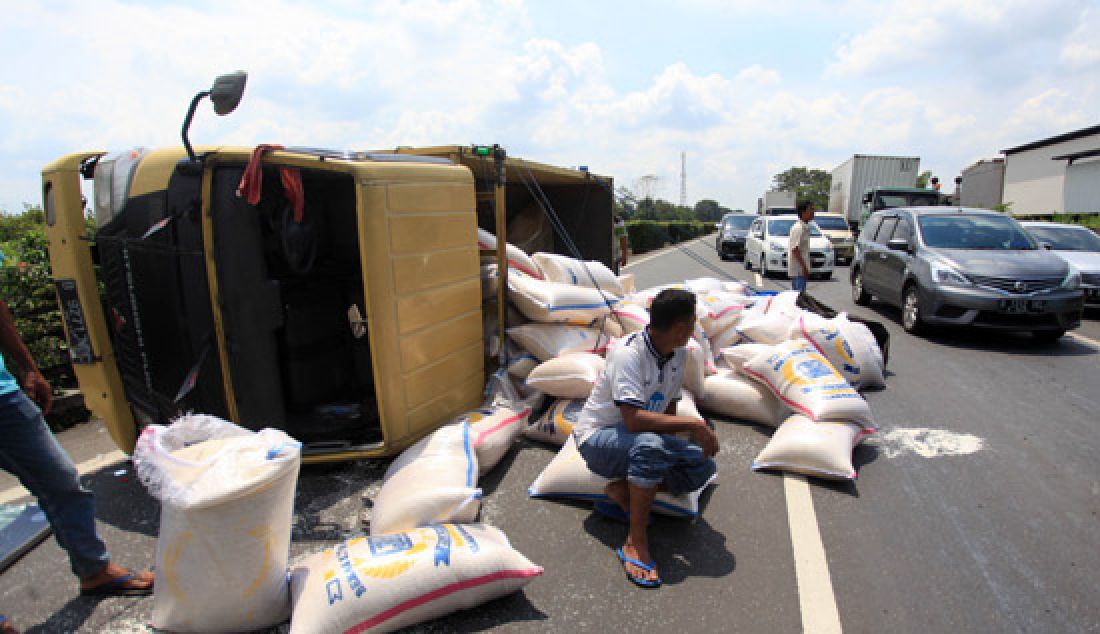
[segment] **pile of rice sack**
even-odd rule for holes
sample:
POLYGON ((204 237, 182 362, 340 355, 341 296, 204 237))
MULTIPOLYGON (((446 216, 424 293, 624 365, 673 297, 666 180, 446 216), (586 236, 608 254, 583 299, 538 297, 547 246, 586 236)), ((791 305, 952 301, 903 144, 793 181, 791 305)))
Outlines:
MULTIPOLYGON (((617 277, 599 262, 583 262, 562 256, 537 253, 529 257, 509 247, 508 295, 511 306, 531 322, 508 327, 504 344, 508 373, 529 389, 556 399, 530 420, 522 432, 527 438, 562 447, 561 453, 529 490, 533 496, 599 497, 604 483, 594 474, 580 473, 561 478, 562 465, 587 472, 568 439, 583 405, 603 367, 604 359, 619 337, 642 329, 648 324, 650 304, 662 289, 679 288, 695 292, 698 302, 696 332, 688 344, 689 359, 684 378, 684 400, 693 408, 732 419, 777 428, 773 438, 752 464, 755 470, 782 470, 835 479, 855 479, 851 456, 855 446, 877 429, 870 408, 858 390, 884 386, 884 354, 869 329, 842 314, 830 319, 798 307, 798 293, 759 294, 741 282, 703 278, 634 291, 630 276, 617 277)), ((687 499, 668 503, 689 514, 698 510, 687 499)))

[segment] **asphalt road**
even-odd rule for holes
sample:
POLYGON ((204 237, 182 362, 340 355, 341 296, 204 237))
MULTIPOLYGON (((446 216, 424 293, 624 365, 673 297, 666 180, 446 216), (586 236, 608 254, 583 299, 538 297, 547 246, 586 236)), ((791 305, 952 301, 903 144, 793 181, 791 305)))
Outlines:
MULTIPOLYGON (((748 467, 769 438, 769 429, 725 422, 720 425, 719 481, 704 498, 704 515, 695 523, 661 518, 653 524, 653 549, 666 584, 658 591, 644 591, 627 584, 612 550, 624 537, 624 529, 593 516, 586 506, 529 499, 525 490, 553 455, 553 449, 525 441, 486 479, 483 520, 504 529, 516 547, 547 570, 522 593, 416 628, 420 631, 678 631, 794 632, 828 625, 819 604, 806 605, 806 591, 830 586, 840 624, 847 632, 1100 632, 1100 385, 1100 315, 1094 315, 1077 333, 1092 340, 1067 337, 1055 344, 1039 344, 1026 337, 972 332, 941 333, 925 338, 908 337, 897 324, 897 311, 883 307, 858 308, 850 300, 844 267, 831 282, 811 282, 810 293, 836 309, 883 321, 893 335, 887 389, 866 394, 883 433, 855 450, 860 479, 847 485, 809 480, 814 515, 796 514, 787 477, 754 473, 748 467), (981 439, 981 448, 968 454, 927 456, 896 440, 906 431, 928 428, 981 439), (798 528, 820 536, 828 569, 816 577, 796 569, 789 518, 797 518, 798 528)), ((149 599, 80 600, 63 554, 51 538, 0 576, 0 610, 29 631, 144 632, 152 604, 149 599)), ((304 468, 295 510, 293 559, 321 549, 360 530, 361 498, 376 491, 384 462, 304 468)), ((121 464, 93 470, 85 479, 97 495, 101 531, 120 563, 148 566, 153 563, 158 509, 121 464)), ((703 276, 751 277, 739 263, 718 261, 710 237, 640 259, 630 266, 639 287, 703 276)), ((62 441, 81 462, 114 449, 95 423, 62 434, 62 441)), ((766 287, 782 287, 786 280, 767 280, 766 287)))

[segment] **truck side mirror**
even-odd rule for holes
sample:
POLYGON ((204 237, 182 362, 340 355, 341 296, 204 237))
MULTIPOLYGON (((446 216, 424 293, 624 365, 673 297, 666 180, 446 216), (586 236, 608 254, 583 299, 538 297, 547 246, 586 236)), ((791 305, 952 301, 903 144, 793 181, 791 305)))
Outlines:
POLYGON ((869 193, 865 193, 861 201, 865 204, 870 204, 872 200, 872 195, 869 193))
POLYGON ((215 113, 220 116, 224 116, 233 112, 239 104, 244 92, 247 77, 247 73, 243 71, 239 71, 217 77, 210 91, 210 96, 215 113))

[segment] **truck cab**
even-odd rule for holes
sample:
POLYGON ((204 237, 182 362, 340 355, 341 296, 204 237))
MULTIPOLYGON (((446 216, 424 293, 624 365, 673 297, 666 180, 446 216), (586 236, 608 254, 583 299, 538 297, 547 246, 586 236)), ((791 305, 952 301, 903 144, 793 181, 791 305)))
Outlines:
POLYGON ((901 207, 915 207, 940 206, 947 203, 947 197, 938 190, 912 187, 874 187, 867 190, 863 195, 859 226, 861 230, 872 213, 882 210, 901 207))

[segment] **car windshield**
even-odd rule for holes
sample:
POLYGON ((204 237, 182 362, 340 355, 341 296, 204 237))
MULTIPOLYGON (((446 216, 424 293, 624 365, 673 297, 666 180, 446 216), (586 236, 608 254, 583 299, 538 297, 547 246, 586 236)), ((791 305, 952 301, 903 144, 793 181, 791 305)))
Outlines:
POLYGON ((844 218, 837 216, 818 216, 813 220, 818 227, 825 230, 846 230, 849 228, 847 223, 844 218))
POLYGON ((727 227, 736 230, 747 230, 754 219, 754 216, 744 215, 740 215, 736 216, 728 216, 725 221, 727 227))
POLYGON ((1100 252, 1100 237, 1088 229, 1050 226, 1048 227, 1028 226, 1027 230, 1036 240, 1050 244, 1053 249, 1069 251, 1087 251, 1100 252))
MULTIPOLYGON (((797 219, 791 218, 771 219, 768 224, 768 233, 772 236, 780 236, 784 237, 789 236, 790 231, 797 219)), ((809 226, 810 235, 816 237, 823 235, 812 222, 809 226)))
POLYGON ((918 222, 923 240, 927 246, 937 248, 961 249, 1010 250, 1033 250, 1037 248, 1035 243, 1017 222, 1007 217, 991 215, 965 214, 937 215, 920 215, 918 222))

